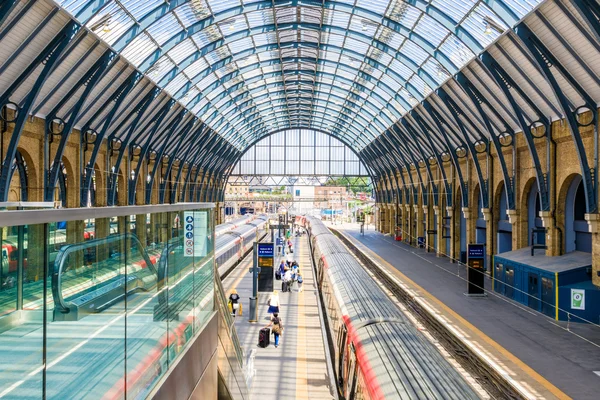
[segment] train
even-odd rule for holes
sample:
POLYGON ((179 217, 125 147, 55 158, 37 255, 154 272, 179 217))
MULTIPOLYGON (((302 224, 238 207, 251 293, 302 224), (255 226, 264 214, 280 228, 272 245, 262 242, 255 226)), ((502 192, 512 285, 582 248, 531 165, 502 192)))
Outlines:
MULTIPOLYGON (((131 398, 145 398, 155 381, 160 378, 170 362, 182 351, 193 335, 194 310, 190 310, 186 315, 178 315, 176 327, 162 336, 143 359, 127 373, 127 377, 120 380, 102 397, 106 400, 122 399, 126 388, 127 396, 131 398)), ((216 238, 215 247, 215 262, 220 279, 224 278, 252 248, 252 243, 256 240, 261 240, 267 234, 266 227, 270 221, 266 215, 255 216, 252 220, 233 229, 223 232, 216 238)), ((213 297, 215 292, 209 291, 196 303, 200 305, 206 304, 213 297)), ((211 260, 206 260, 199 270, 211 260)), ((159 294, 159 303, 156 307, 160 307, 161 296, 159 294)), ((169 299, 176 297, 170 292, 169 299)), ((169 252, 177 251, 170 248, 169 252)), ((183 283, 181 279, 176 283, 183 283)), ((164 273, 159 272, 159 276, 164 273)), ((181 288, 186 284, 181 284, 181 288)))
POLYGON ((388 399, 479 399, 478 388, 472 386, 450 363, 431 342, 426 339, 371 277, 356 258, 330 230, 318 218, 297 216, 295 222, 305 228, 309 235, 310 250, 316 267, 317 284, 322 295, 338 392, 340 398, 357 400, 388 399))

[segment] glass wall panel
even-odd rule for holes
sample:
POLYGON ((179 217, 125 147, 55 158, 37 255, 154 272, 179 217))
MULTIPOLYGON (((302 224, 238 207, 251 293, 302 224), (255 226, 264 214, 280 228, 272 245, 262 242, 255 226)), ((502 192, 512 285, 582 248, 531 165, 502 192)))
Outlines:
POLYGON ((169 369, 196 334, 200 332, 214 311, 214 230, 212 209, 193 209, 189 211, 163 212, 105 218, 94 217, 94 208, 86 220, 44 223, 34 225, 0 227, 2 235, 2 260, 0 298, 0 398, 44 398, 53 399, 79 398, 84 399, 111 398, 144 398, 169 369), (185 238, 191 234, 191 245, 185 238))

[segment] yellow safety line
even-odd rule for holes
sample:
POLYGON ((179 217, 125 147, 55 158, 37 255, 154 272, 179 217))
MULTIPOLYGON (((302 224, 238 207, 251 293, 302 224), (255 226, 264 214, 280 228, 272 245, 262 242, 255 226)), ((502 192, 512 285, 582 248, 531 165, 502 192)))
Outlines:
MULTIPOLYGON (((305 304, 305 300, 304 291, 298 293, 297 300, 298 298, 297 311, 298 314, 297 321, 298 330, 297 335, 297 341, 295 344, 291 343, 286 345, 296 345, 296 385, 296 399, 308 399, 308 376, 306 344, 306 327, 305 304)), ((298 252, 298 259, 303 261, 301 272, 303 274, 309 269, 304 265, 304 249, 301 245, 297 246, 298 252)), ((300 244, 301 239, 300 237, 298 244, 300 244)))
POLYGON ((400 276, 404 280, 422 293, 448 313, 458 320, 458 322, 471 330, 481 338, 485 342, 494 348, 504 356, 514 363, 532 378, 538 382, 559 399, 567 400, 571 398, 534 370, 510 352, 496 342, 438 299, 413 281, 404 274, 398 270, 380 256, 366 247, 365 245, 350 235, 340 232, 353 242, 359 244, 368 252, 370 256, 377 258, 388 270, 400 276))

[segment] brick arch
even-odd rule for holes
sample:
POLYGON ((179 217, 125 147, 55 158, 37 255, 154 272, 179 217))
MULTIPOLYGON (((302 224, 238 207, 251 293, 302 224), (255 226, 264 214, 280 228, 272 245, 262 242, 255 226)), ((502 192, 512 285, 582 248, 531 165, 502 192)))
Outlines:
MULTIPOLYGON (((61 161, 64 168, 65 174, 65 182, 66 190, 64 194, 66 207, 70 208, 75 207, 79 207, 79 197, 77 192, 78 182, 76 182, 75 177, 74 169, 72 164, 67 157, 63 157, 61 161)), ((58 178, 61 179, 61 177, 58 178)))
POLYGON ((568 234, 567 219, 571 217, 567 211, 567 199, 570 190, 574 182, 583 180, 581 174, 577 173, 571 173, 564 178, 558 185, 557 189, 558 189, 556 202, 555 219, 556 224, 560 229, 560 233, 562 237, 560 253, 569 251, 567 242, 569 239, 568 234))
POLYGON ((23 160, 27 165, 26 174, 27 186, 28 184, 27 193, 27 201, 38 201, 43 199, 43 182, 41 185, 38 181, 39 178, 38 173, 38 166, 35 161, 30 152, 26 149, 22 147, 18 146, 17 151, 21 156, 23 160))

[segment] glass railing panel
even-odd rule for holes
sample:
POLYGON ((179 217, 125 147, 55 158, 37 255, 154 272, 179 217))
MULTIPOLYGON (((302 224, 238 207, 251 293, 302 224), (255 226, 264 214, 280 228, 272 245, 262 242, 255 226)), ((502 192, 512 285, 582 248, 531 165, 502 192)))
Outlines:
POLYGON ((38 226, 0 227, 2 234, 2 264, 0 296, 0 398, 18 398, 22 397, 41 398, 43 386, 43 322, 44 264, 44 224, 38 226), (37 242, 36 251, 28 252, 32 236, 37 242), (22 353, 24 348, 28 349, 24 358, 22 353))
MULTIPOLYGON (((182 222, 185 212, 162 212, 114 217, 96 217, 92 208, 88 219, 77 221, 57 222, 17 227, 0 227, 3 250, 0 295, 0 396, 35 398, 52 398, 145 398, 190 342, 194 334, 201 330, 214 310, 213 258, 214 254, 213 228, 211 221, 204 226, 203 253, 185 257, 185 228, 182 222), (47 364, 41 363, 45 351, 47 364)), ((212 209, 204 209, 201 218, 213 219, 212 209)))

